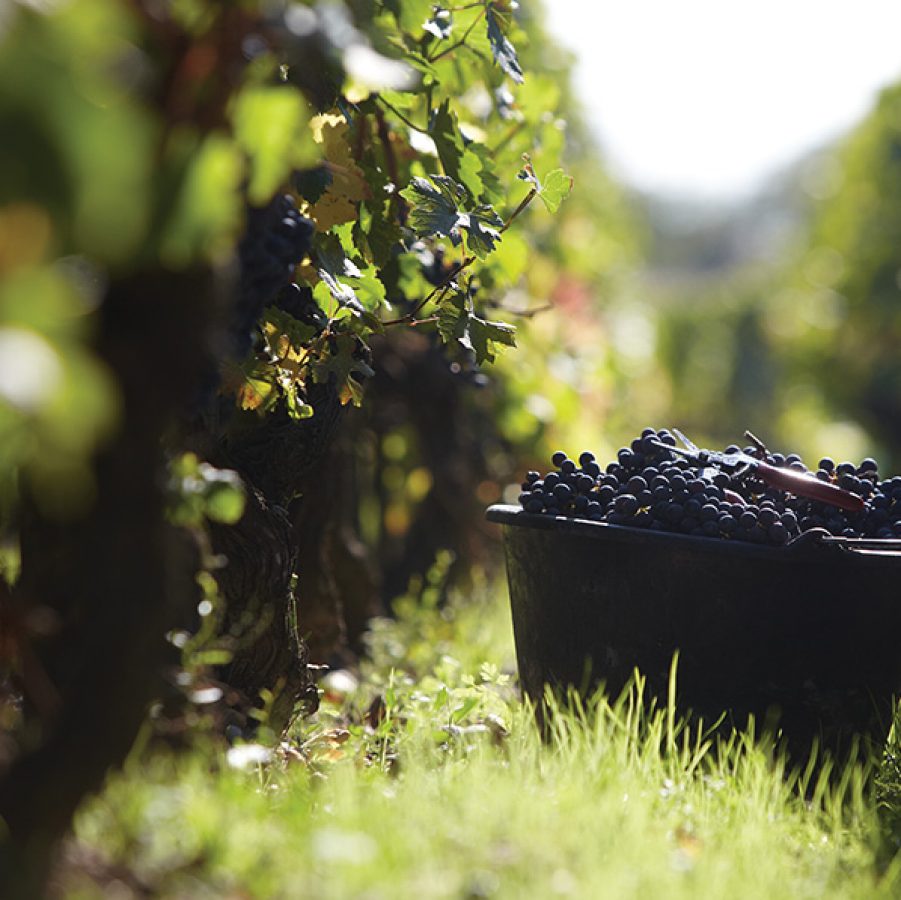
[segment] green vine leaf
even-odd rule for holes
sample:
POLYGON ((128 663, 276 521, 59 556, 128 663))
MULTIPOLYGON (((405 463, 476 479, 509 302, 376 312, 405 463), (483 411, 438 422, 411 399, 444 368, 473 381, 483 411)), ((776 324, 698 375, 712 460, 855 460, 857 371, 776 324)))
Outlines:
POLYGON ((486 10, 487 32, 489 41, 495 61, 504 72, 517 83, 522 84, 524 80, 524 75, 515 48, 503 33, 500 26, 499 20, 492 6, 489 5, 486 10))
POLYGON ((570 194, 573 184, 573 178, 559 168, 552 170, 545 176, 544 181, 539 180, 529 159, 519 174, 518 178, 529 183, 550 213, 556 213, 563 200, 570 194))
POLYGON ((450 100, 446 98, 434 112, 430 123, 429 136, 433 139, 441 162, 446 174, 458 182, 462 183, 472 197, 477 198, 482 194, 483 186, 480 176, 482 162, 476 154, 466 147, 456 116, 450 109, 450 100))
POLYGON ((335 235, 329 234, 319 238, 316 249, 317 266, 317 275, 324 284, 332 297, 340 306, 345 307, 358 314, 373 313, 385 303, 386 297, 385 287, 378 277, 375 267, 365 265, 361 268, 347 256, 339 238, 335 235))
POLYGON ((316 383, 327 383, 332 377, 342 406, 350 402, 359 407, 362 403, 363 391, 360 376, 369 377, 375 375, 374 371, 365 360, 358 358, 358 353, 361 345, 354 335, 344 333, 330 339, 331 346, 328 354, 318 359, 313 365, 313 378, 316 383))
POLYGON ((504 222, 490 205, 482 204, 469 211, 460 208, 467 198, 466 189, 451 177, 435 175, 428 180, 415 176, 409 186, 400 193, 411 205, 409 224, 420 237, 436 235, 448 237, 456 247, 465 234, 467 249, 482 260, 493 250, 500 238, 504 222))
POLYGON ((300 321, 293 316, 276 307, 272 306, 265 309, 261 325, 265 332, 267 324, 272 326, 274 332, 285 336, 294 348, 299 348, 309 343, 317 333, 317 328, 300 321))
POLYGON ((459 245, 461 238, 458 227, 458 204, 462 202, 465 196, 465 189, 451 178, 437 175, 431 177, 431 181, 417 176, 413 178, 409 186, 399 194, 410 203, 411 207, 408 223, 419 236, 437 235, 449 237, 454 245, 459 245))
POLYGON ((285 391, 286 405, 289 417, 295 420, 301 420, 311 418, 314 414, 314 409, 312 406, 300 399, 295 385, 294 389, 285 391))
POLYGON ((490 205, 480 205, 470 213, 460 213, 458 217, 459 227, 465 232, 468 249, 480 259, 484 259, 494 248, 501 238, 501 230, 504 224, 502 219, 490 205))
POLYGON ((455 340, 468 350, 474 352, 477 364, 494 361, 496 357, 496 345, 515 347, 515 327, 506 323, 486 320, 475 314, 470 302, 461 291, 447 298, 439 305, 438 322, 438 331, 444 341, 449 343, 455 340))
POLYGON ((573 184, 573 178, 558 168, 548 173, 544 180, 538 196, 550 213, 556 213, 563 200, 570 194, 573 184))

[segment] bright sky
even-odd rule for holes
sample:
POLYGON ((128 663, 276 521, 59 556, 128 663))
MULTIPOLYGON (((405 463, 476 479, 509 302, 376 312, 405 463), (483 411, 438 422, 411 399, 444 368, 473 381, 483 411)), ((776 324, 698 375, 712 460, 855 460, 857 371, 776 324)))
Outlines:
POLYGON ((725 199, 751 191, 764 177, 857 122, 870 107, 879 88, 901 76, 901 0, 545 0, 550 30, 577 55, 576 81, 582 100, 615 172, 642 189, 725 199))

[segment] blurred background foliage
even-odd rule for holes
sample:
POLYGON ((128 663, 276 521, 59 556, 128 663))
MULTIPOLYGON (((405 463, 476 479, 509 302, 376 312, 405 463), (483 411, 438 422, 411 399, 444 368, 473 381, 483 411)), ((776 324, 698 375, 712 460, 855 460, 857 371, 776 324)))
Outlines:
POLYGON ((884 90, 871 113, 845 137, 808 155, 775 177, 766 190, 740 208, 703 215, 686 227, 684 214, 647 201, 647 210, 657 214, 646 275, 656 299, 656 360, 666 377, 672 419, 713 442, 732 441, 748 427, 779 448, 798 451, 811 463, 824 454, 857 460, 868 453, 877 457, 886 471, 897 471, 901 458, 901 315, 899 277, 901 263, 901 221, 897 207, 901 185, 901 88, 896 85, 884 90))

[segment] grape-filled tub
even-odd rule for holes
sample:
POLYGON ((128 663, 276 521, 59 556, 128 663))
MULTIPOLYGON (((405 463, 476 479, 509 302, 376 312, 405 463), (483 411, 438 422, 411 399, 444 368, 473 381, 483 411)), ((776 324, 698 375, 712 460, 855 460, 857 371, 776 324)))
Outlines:
POLYGON ((854 550, 808 541, 776 547, 659 532, 578 519, 528 514, 518 506, 490 506, 486 518, 502 525, 519 675, 526 694, 539 705, 546 686, 575 688, 586 694, 603 682, 612 697, 622 690, 636 669, 647 679, 647 691, 665 704, 672 658, 678 650, 677 707, 712 724, 725 713, 726 722, 742 728, 752 714, 758 726, 782 735, 793 757, 803 758, 815 739, 834 754, 843 755, 858 737, 871 744, 883 741, 891 723, 894 699, 901 689, 901 555, 895 550, 854 550))

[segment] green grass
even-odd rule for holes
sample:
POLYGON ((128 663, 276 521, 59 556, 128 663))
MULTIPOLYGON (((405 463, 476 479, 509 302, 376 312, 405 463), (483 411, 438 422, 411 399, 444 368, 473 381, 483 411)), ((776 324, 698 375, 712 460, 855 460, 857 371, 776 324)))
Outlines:
POLYGON ((506 601, 485 588, 484 599, 437 608, 434 588, 426 586, 421 603, 403 601, 397 622, 377 622, 360 689, 342 701, 327 701, 316 722, 307 722, 271 763, 240 770, 228 766, 224 751, 210 747, 176 757, 142 755, 81 810, 69 856, 79 862, 63 869, 63 895, 95 898, 113 890, 167 897, 466 898, 574 897, 579 898, 871 898, 901 894, 901 857, 896 858, 893 819, 897 789, 886 764, 875 779, 860 766, 802 785, 766 747, 741 734, 713 744, 679 726, 667 709, 649 710, 640 701, 640 686, 613 705, 598 697, 579 712, 559 713, 550 742, 541 742, 528 709, 517 699, 511 679, 512 643, 506 601), (381 697, 382 718, 365 713, 375 695, 381 697))

